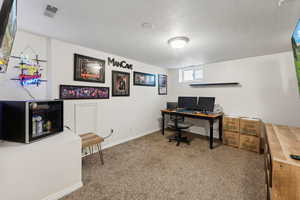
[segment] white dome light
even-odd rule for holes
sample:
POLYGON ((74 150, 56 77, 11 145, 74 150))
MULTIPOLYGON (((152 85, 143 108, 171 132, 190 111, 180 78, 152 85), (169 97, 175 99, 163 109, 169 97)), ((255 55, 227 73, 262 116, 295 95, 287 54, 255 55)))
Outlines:
POLYGON ((180 37, 175 37, 168 40, 168 44, 173 48, 177 49, 185 47, 190 40, 188 37, 183 37, 184 36, 180 37))

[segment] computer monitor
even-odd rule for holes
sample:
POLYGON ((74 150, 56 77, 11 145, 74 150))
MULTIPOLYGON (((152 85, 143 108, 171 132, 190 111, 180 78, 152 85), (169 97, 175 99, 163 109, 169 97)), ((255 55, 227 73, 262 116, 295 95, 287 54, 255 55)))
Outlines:
POLYGON ((195 109, 195 108, 197 105, 197 97, 186 97, 180 96, 182 97, 178 97, 178 106, 179 108, 183 108, 191 110, 195 109))
POLYGON ((178 103, 176 102, 167 102, 167 110, 176 110, 178 106, 178 103))
POLYGON ((213 112, 214 110, 215 101, 215 97, 199 97, 198 101, 197 110, 198 110, 202 112, 213 112))

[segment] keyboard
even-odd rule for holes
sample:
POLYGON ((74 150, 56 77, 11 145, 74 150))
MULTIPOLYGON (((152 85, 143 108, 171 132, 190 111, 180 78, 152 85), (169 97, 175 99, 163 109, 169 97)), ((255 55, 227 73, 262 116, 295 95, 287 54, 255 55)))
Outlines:
POLYGON ((192 110, 182 109, 178 109, 175 111, 181 113, 196 114, 215 114, 212 112, 203 112, 192 110))
POLYGON ((196 111, 184 109, 177 109, 177 112, 185 113, 189 113, 193 114, 197 112, 196 111))

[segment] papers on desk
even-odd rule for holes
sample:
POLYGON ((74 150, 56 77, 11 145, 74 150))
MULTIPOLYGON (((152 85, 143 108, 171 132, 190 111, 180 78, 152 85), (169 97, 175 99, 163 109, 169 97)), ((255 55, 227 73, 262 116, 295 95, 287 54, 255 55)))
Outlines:
POLYGON ((223 111, 222 105, 221 107, 219 104, 215 104, 214 109, 213 115, 214 114, 222 113, 223 111))

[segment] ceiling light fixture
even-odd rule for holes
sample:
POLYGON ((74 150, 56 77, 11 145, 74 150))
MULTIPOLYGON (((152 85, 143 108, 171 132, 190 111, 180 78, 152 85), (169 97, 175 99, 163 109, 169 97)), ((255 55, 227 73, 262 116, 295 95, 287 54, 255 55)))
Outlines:
POLYGON ((296 0, 279 0, 278 3, 279 8, 280 7, 284 5, 288 4, 295 1, 296 0))
POLYGON ((278 6, 281 7, 283 3, 284 5, 285 1, 286 0, 279 0, 278 2, 278 6))
POLYGON ((168 40, 168 43, 172 48, 177 49, 182 48, 186 46, 190 40, 189 38, 184 36, 179 36, 181 37, 175 37, 168 40))

